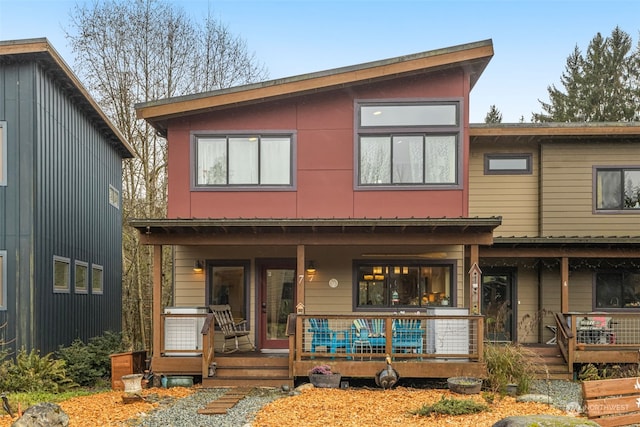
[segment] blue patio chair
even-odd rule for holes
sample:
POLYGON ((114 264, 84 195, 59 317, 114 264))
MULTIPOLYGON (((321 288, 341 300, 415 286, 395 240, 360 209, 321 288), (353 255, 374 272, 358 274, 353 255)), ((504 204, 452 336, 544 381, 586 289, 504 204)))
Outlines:
POLYGON ((318 347, 325 347, 327 352, 335 354, 340 347, 346 350, 348 341, 347 337, 348 333, 344 331, 337 331, 329 328, 329 324, 327 319, 313 318, 308 318, 310 326, 308 332, 312 333, 311 350, 312 354, 316 352, 318 347))
POLYGON ((367 340, 371 343, 372 347, 384 347, 386 344, 384 319, 354 319, 352 327, 352 334, 355 340, 359 338, 361 329, 367 330, 367 340))
POLYGON ((392 352, 395 353, 423 353, 423 340, 424 330, 422 327, 421 320, 415 319, 394 319, 393 327, 392 352))

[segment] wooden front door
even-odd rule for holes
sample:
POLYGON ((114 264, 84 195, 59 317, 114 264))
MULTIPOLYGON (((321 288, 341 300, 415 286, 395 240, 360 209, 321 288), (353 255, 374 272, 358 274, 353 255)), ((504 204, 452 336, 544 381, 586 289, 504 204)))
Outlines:
POLYGON ((296 275, 296 264, 295 260, 262 261, 258 266, 258 279, 260 286, 258 306, 259 332, 259 349, 288 349, 288 339, 286 333, 287 316, 295 311, 296 291, 295 281, 296 275))

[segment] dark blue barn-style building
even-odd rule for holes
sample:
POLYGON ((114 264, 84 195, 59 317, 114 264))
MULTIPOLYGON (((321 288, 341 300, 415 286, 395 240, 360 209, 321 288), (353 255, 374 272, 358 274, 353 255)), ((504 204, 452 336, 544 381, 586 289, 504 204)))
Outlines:
POLYGON ((108 331, 121 331, 122 213, 121 200, 123 159, 133 157, 133 151, 52 46, 45 38, 0 42, 0 325, 4 325, 0 338, 9 349, 36 349, 48 353, 79 338, 85 340, 108 331))

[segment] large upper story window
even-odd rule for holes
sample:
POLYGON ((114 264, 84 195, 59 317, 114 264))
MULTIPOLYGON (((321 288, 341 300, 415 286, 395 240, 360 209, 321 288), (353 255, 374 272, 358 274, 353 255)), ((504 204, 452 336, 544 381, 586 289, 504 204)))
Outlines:
POLYGON ((387 186, 392 187, 457 185, 459 180, 458 160, 460 156, 460 113, 459 102, 363 103, 358 104, 358 138, 357 151, 358 187, 387 186))
POLYGON ((595 204, 597 210, 640 210, 640 167, 635 168, 597 168, 595 174, 595 204))
POLYGON ((354 292, 355 306, 362 309, 372 309, 377 308, 386 309, 395 308, 420 309, 421 307, 453 305, 454 297, 453 264, 443 264, 417 263, 409 261, 398 261, 390 263, 360 263, 355 266, 356 279, 354 292))
POLYGON ((211 136, 195 136, 195 187, 287 187, 293 185, 292 162, 292 152, 293 144, 291 135, 211 135, 211 136))

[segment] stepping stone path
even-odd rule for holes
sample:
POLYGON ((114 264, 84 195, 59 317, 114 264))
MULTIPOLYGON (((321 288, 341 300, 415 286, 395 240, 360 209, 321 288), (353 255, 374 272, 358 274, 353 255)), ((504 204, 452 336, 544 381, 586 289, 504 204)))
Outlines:
POLYGON ((228 409, 232 407, 249 394, 254 389, 250 388, 235 388, 228 391, 220 397, 206 405, 205 407, 198 410, 198 414, 209 415, 226 414, 228 409))

